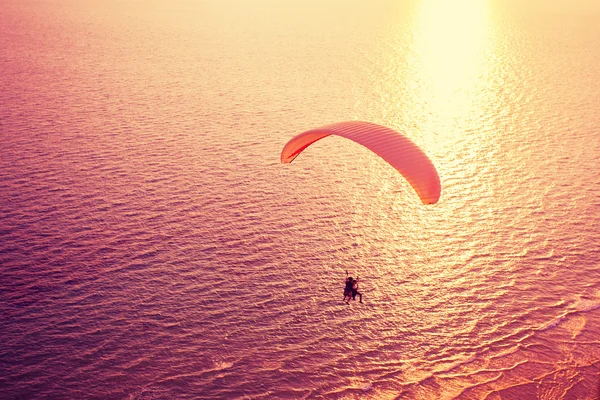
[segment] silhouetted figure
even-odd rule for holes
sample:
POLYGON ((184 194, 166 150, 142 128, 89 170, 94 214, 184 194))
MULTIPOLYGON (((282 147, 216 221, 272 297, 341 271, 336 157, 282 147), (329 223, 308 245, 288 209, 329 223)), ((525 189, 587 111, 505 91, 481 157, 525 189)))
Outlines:
POLYGON ((357 279, 352 281, 352 287, 351 291, 352 295, 352 298, 354 301, 357 295, 359 296, 359 302, 362 303, 362 292, 361 294, 358 290, 359 277, 357 277, 357 279))
MULTIPOLYGON (((349 301, 352 297, 353 282, 354 282, 352 277, 346 277, 344 292, 344 301, 349 305, 349 301)), ((348 271, 346 271, 347 276, 348 275, 348 271)))

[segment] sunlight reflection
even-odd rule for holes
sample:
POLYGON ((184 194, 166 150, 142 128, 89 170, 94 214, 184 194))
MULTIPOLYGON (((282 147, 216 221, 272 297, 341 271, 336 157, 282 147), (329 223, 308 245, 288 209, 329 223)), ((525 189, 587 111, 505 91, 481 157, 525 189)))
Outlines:
POLYGON ((475 102, 474 93, 481 74, 480 70, 484 59, 489 13, 487 0, 458 0, 449 2, 444 0, 423 0, 419 8, 414 35, 413 61, 418 74, 420 96, 430 117, 426 119, 431 125, 423 128, 456 127, 456 123, 463 120, 472 108, 475 102))
MULTIPOLYGON (((449 221, 455 221, 461 227, 472 226, 476 229, 486 229, 475 223, 478 217, 470 212, 471 208, 464 207, 465 201, 480 201, 488 196, 489 191, 484 180, 480 181, 490 163, 486 158, 495 150, 493 142, 482 129, 482 121, 490 104, 488 79, 494 58, 492 17, 488 0, 420 0, 412 29, 413 39, 408 61, 409 69, 406 83, 410 90, 410 99, 401 113, 409 121, 406 126, 409 131, 417 131, 418 142, 426 151, 436 166, 442 182, 442 195, 438 206, 429 208, 417 207, 412 211, 418 215, 412 224, 403 225, 403 229, 412 230, 413 237, 424 237, 418 241, 423 247, 420 253, 431 255, 430 242, 426 239, 436 234, 436 227, 449 225, 449 221)), ((442 255, 445 265, 454 267, 462 264, 461 259, 442 255)), ((409 262, 423 269, 428 268, 431 260, 414 259, 409 262)), ((406 208, 405 201, 398 200, 395 205, 399 209, 406 208)))
MULTIPOLYGON (((464 190, 480 192, 471 198, 481 199, 487 190, 477 179, 488 163, 481 159, 494 150, 481 129, 489 102, 487 92, 489 88, 488 78, 493 57, 491 12, 488 0, 458 0, 454 1, 434 0, 422 0, 416 15, 413 31, 414 38, 411 50, 411 85, 415 94, 409 113, 418 116, 415 125, 422 133, 421 144, 427 151, 437 168, 442 182, 442 193, 441 202, 446 205, 425 219, 432 226, 436 226, 435 219, 445 219, 463 212, 463 199, 471 196, 464 190)), ((465 221, 472 219, 472 215, 461 215, 465 221)), ((430 210, 421 210, 424 214, 430 210)))

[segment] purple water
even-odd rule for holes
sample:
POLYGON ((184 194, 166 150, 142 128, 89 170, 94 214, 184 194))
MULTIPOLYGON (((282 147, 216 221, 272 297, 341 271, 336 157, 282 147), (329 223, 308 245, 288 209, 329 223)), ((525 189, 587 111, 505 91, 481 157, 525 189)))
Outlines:
POLYGON ((7 1, 0 8, 0 398, 208 398, 597 399, 600 395, 600 177, 600 51, 599 7, 592 2, 455 1, 374 1, 198 1, 7 1), (371 121, 405 133, 427 153, 439 171, 443 193, 438 205, 424 206, 409 185, 394 169, 359 145, 334 136, 317 142, 290 165, 279 164, 280 149, 295 134, 324 124, 355 119, 371 121), (361 276, 365 304, 341 302, 346 269, 361 276))

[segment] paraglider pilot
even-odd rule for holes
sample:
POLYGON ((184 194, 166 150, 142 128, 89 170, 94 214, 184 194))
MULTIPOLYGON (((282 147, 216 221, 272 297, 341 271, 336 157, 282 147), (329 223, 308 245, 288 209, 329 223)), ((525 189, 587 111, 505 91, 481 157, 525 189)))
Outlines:
POLYGON ((360 303, 362 303, 362 294, 358 290, 358 286, 359 278, 358 276, 356 280, 349 276, 348 271, 346 271, 346 278, 344 292, 344 300, 348 305, 350 300, 351 299, 355 300, 356 296, 359 296, 360 303))

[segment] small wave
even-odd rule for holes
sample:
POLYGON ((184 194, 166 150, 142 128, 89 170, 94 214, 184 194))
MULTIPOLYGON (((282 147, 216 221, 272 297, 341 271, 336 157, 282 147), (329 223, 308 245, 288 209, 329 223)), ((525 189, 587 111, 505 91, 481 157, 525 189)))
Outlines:
POLYGON ((445 360, 440 360, 443 362, 450 362, 445 368, 435 371, 433 375, 447 374, 456 369, 473 362, 478 359, 478 355, 474 353, 470 356, 462 359, 456 360, 447 359, 445 360))
POLYGON ((373 383, 362 379, 357 379, 352 381, 347 385, 328 392, 324 393, 326 396, 335 397, 345 397, 346 394, 349 394, 363 392, 370 392, 373 388, 373 383))
POLYGON ((572 310, 565 311, 560 315, 553 320, 549 322, 534 330, 538 332, 543 332, 553 328, 557 327, 569 319, 584 314, 590 313, 596 310, 600 309, 600 302, 593 300, 581 300, 575 302, 572 310))
POLYGON ((207 369, 202 370, 200 373, 201 374, 213 373, 220 372, 227 370, 233 367, 234 363, 234 362, 230 361, 221 360, 214 362, 212 366, 207 369))
POLYGON ((521 343, 517 343, 516 345, 512 346, 510 346, 489 357, 490 360, 498 359, 501 358, 506 357, 512 354, 516 353, 521 350, 522 346, 521 343))
POLYGON ((598 300, 581 300, 577 302, 576 302, 575 306, 577 314, 578 313, 589 313, 594 311, 598 309, 600 309, 600 301, 598 300))
POLYGON ((535 330, 535 331, 540 332, 542 332, 556 327, 557 326, 568 317, 569 313, 570 312, 565 312, 553 320, 547 323, 536 329, 535 330))

